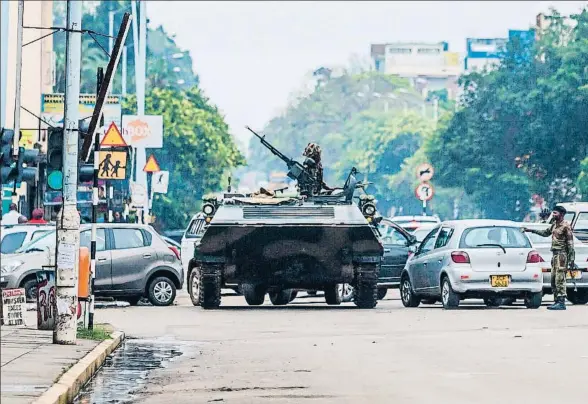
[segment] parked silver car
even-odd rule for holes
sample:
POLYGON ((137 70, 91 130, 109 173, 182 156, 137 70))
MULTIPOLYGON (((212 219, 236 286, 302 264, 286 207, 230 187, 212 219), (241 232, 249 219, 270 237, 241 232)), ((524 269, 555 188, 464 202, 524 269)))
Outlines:
MULTIPOLYGON (((588 304, 588 245, 583 243, 574 236, 575 259, 578 271, 568 271, 566 278, 567 294, 567 299, 573 304, 588 304)), ((527 234, 533 246, 539 253, 542 259, 540 263, 543 273, 543 290, 544 294, 553 294, 551 280, 551 261, 552 257, 551 246, 551 237, 544 237, 531 233, 527 234)), ((542 230, 548 227, 548 224, 534 223, 520 223, 521 226, 531 229, 542 230)))
POLYGON ((417 307, 423 299, 430 304, 440 299, 445 309, 458 308, 461 299, 482 298, 488 306, 497 306, 502 297, 524 298, 527 308, 537 308, 541 306, 543 285, 539 253, 533 249, 528 238, 516 223, 508 221, 484 220, 460 220, 444 222, 434 228, 425 238, 414 255, 409 259, 401 276, 401 299, 405 307, 417 307))
MULTIPOLYGON (((172 304, 175 299, 177 289, 182 289, 184 278, 179 253, 175 247, 168 246, 151 226, 137 224, 101 223, 97 225, 97 239, 95 291, 96 296, 104 296, 115 297, 135 305, 143 297, 147 297, 153 305, 164 306, 172 304)), ((2 255, 1 286, 5 288, 25 288, 28 299, 36 297, 36 272, 47 266, 53 266, 55 261, 56 236, 54 230, 18 249, 15 254, 2 255)), ((90 225, 81 225, 80 245, 90 248, 90 225)))

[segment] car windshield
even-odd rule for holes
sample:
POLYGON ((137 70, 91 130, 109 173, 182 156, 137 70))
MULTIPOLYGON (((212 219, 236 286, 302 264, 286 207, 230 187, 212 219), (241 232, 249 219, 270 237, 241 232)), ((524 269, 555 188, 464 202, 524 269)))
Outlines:
POLYGON ((48 247, 52 248, 56 245, 55 231, 51 231, 44 234, 38 238, 24 245, 15 251, 15 253, 25 253, 31 250, 39 250, 44 251, 48 247))
POLYGON ((474 227, 466 229, 462 235, 460 243, 460 248, 487 248, 493 246, 500 246, 504 248, 531 248, 529 240, 521 231, 519 228, 502 226, 486 226, 484 227, 474 227))
POLYGON ((574 231, 585 233, 588 233, 588 212, 580 212, 578 216, 576 223, 574 225, 574 231))

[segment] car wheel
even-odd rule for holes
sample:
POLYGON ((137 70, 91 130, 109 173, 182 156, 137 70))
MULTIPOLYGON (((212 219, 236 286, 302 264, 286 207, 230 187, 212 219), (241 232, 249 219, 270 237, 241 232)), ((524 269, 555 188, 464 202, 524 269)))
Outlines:
POLYGON ((453 290, 450 282, 449 278, 445 277, 442 281, 441 292, 442 302, 444 309, 454 309, 458 307, 460 302, 459 297, 453 290))
POLYGON ((36 278, 30 278, 21 284, 21 288, 25 288, 25 292, 26 300, 29 301, 36 301, 37 299, 37 282, 36 278))
POLYGON ((189 287, 189 292, 192 304, 195 306, 200 306, 200 277, 198 268, 194 268, 190 274, 189 287))
POLYGON ((577 291, 571 290, 567 291, 567 298, 572 304, 577 305, 583 305, 588 303, 588 289, 578 289, 577 291))
POLYGON ((273 305, 284 305, 288 304, 291 300, 292 293, 293 293, 292 289, 283 289, 285 290, 274 291, 269 293, 270 300, 273 305))
POLYGON ((377 295, 378 300, 380 300, 384 299, 387 294, 387 288, 379 288, 378 291, 378 297, 377 295))
POLYGON ((248 305, 262 305, 264 302, 266 290, 263 286, 264 285, 243 284, 242 285, 243 294, 248 305))
POLYGON ((176 288, 173 282, 169 278, 165 277, 157 277, 151 281, 149 288, 149 300, 153 306, 168 306, 172 304, 175 299, 176 295, 176 288))
POLYGON ((325 302, 329 305, 340 305, 342 301, 342 296, 343 292, 342 290, 343 284, 333 284, 335 285, 330 285, 324 289, 325 302))
POLYGON ((413 308, 420 306, 421 300, 414 292, 409 276, 405 276, 401 282, 400 290, 401 300, 404 306, 404 307, 413 308))
POLYGON ((541 307, 542 299, 542 295, 541 291, 536 293, 532 293, 528 295, 525 299, 525 306, 530 309, 537 309, 541 307))
POLYGON ((422 299, 422 304, 433 305, 437 303, 438 299, 430 298, 425 298, 427 299, 422 299))
POLYGON ((495 297, 491 297, 490 298, 486 298, 485 297, 484 302, 487 307, 498 307, 500 306, 503 299, 495 297))

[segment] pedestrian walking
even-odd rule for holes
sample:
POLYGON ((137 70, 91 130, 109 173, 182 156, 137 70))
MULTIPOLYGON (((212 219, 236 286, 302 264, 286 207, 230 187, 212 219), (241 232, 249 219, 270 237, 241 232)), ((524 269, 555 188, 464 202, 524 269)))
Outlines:
POLYGON ((47 221, 44 220, 44 213, 43 209, 37 208, 35 210, 34 208, 32 215, 32 219, 27 223, 30 224, 47 224, 47 221))
POLYGON ((2 225, 11 225, 18 224, 18 220, 21 215, 18 211, 18 207, 15 203, 11 203, 9 207, 9 212, 3 215, 2 220, 2 225))
POLYGON ((19 216, 18 220, 18 224, 26 224, 28 221, 27 217, 23 215, 19 216))
POLYGON ((572 228, 568 222, 564 220, 566 209, 560 206, 556 206, 553 210, 552 215, 552 219, 548 228, 544 230, 529 229, 523 227, 522 231, 529 232, 545 237, 552 236, 552 241, 551 250, 553 254, 551 262, 551 284, 554 294, 555 300, 554 304, 548 307, 549 310, 565 310, 566 288, 566 271, 569 269, 574 269, 575 253, 572 228))
POLYGON ((113 222, 116 223, 124 223, 125 221, 122 217, 120 212, 116 211, 115 213, 114 211, 113 222))

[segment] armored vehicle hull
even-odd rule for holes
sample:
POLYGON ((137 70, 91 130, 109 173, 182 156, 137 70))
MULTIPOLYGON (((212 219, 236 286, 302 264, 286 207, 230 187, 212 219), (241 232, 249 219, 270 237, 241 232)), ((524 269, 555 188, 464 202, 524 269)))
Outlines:
POLYGON ((198 249, 199 262, 196 279, 191 285, 192 295, 197 293, 200 305, 204 308, 214 308, 220 306, 220 288, 239 285, 248 303, 252 305, 262 304, 267 292, 273 304, 288 304, 297 289, 323 289, 328 304, 339 304, 340 300, 337 289, 339 284, 348 283, 355 286, 356 294, 354 301, 359 308, 374 308, 377 301, 377 279, 383 248, 373 228, 355 204, 328 205, 324 204, 302 203, 296 205, 278 206, 273 198, 271 205, 260 204, 252 205, 225 204, 220 206, 210 222, 200 242, 198 249))

